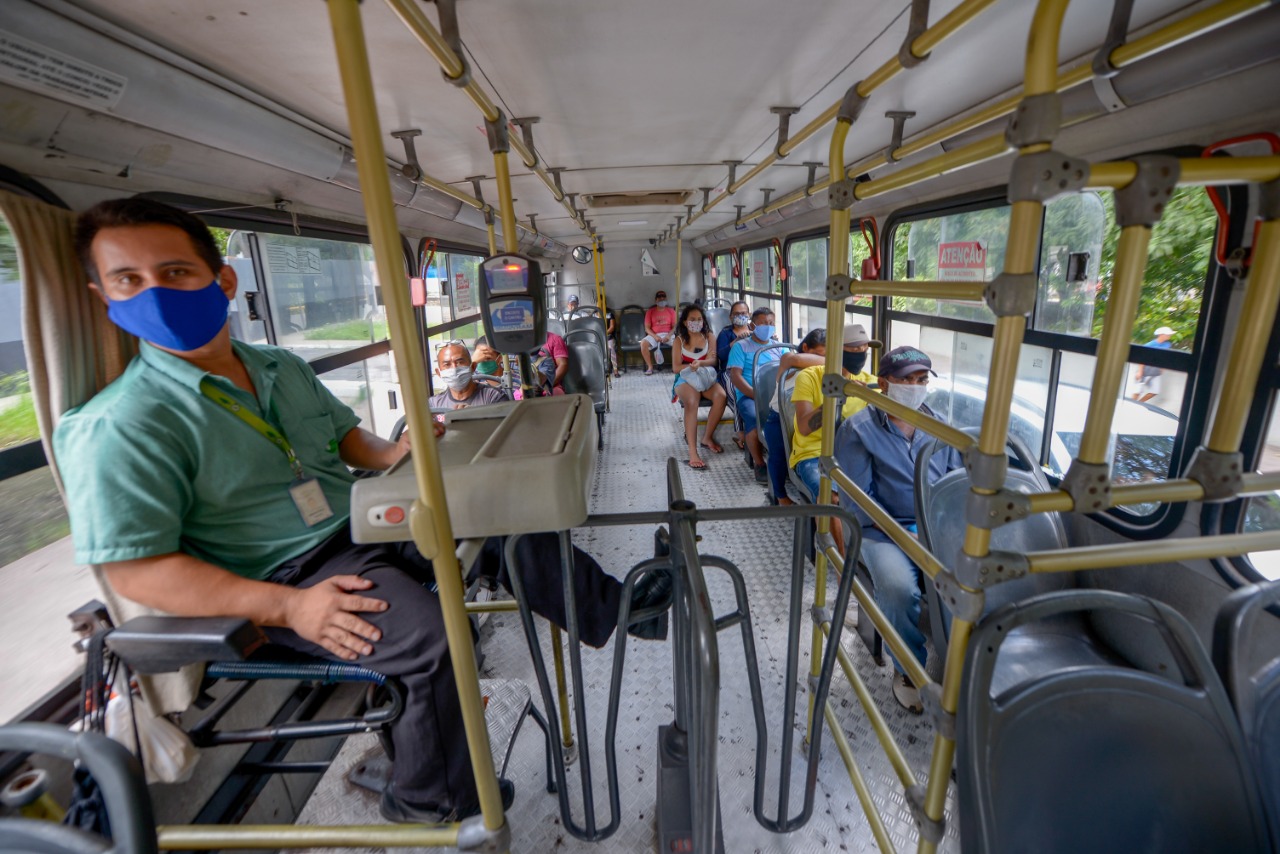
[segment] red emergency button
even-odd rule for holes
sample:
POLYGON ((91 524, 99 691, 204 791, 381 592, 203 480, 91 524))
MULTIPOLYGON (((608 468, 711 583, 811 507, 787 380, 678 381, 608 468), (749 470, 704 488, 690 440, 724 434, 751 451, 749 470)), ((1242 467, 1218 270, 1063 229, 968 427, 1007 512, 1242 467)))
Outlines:
POLYGON ((385 521, 393 525, 397 525, 403 522, 405 518, 405 512, 400 506, 391 506, 385 511, 384 516, 385 521))

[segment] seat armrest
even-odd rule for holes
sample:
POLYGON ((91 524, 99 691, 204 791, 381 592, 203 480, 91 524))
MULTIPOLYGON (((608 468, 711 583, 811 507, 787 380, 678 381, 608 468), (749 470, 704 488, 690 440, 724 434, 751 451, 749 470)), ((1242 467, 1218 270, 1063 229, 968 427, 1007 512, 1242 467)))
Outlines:
POLYGON ((187 665, 215 661, 242 661, 267 641, 261 630, 247 619, 236 617, 186 617, 147 615, 131 619, 110 633, 106 641, 107 647, 133 669, 136 673, 147 674, 174 672, 187 665))

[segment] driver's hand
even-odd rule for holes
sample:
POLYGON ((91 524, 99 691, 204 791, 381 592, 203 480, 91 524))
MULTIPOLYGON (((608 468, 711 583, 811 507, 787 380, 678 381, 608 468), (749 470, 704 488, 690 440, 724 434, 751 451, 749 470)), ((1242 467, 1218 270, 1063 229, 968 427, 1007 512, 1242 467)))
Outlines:
POLYGON ((342 660, 351 661, 373 652, 372 642, 380 642, 382 635, 378 628, 356 615, 360 613, 373 613, 385 611, 390 606, 383 600, 357 594, 374 586, 372 582, 358 575, 342 575, 329 578, 311 587, 296 589, 286 611, 286 625, 300 636, 322 647, 342 660))

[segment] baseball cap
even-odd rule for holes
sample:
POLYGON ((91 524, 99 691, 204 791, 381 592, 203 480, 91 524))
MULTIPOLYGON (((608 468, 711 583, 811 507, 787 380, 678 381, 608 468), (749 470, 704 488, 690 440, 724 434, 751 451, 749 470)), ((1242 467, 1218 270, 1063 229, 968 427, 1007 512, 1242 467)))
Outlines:
POLYGON ((880 341, 870 338, 864 326, 860 324, 849 324, 844 327, 843 334, 843 345, 867 345, 873 348, 879 348, 883 346, 880 341))
POLYGON ((905 377, 922 370, 927 370, 935 376, 938 376, 932 369, 932 363, 929 357, 917 348, 909 346, 899 346, 880 356, 878 375, 882 377, 891 377, 898 379, 905 377))
POLYGON ((667 294, 664 290, 658 290, 655 295, 655 298, 666 298, 667 294))
POLYGON ((570 295, 566 302, 575 304, 579 302, 579 297, 576 295, 570 295))
POLYGON ((1167 335, 1172 336, 1176 334, 1174 329, 1167 326, 1163 326, 1154 331, 1156 335, 1167 335))

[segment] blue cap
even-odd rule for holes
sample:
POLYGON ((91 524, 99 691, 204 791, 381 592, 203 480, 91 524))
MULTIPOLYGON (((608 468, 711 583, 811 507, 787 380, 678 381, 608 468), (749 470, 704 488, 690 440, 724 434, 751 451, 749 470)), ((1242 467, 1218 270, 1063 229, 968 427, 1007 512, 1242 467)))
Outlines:
POLYGON ((932 370, 932 363, 929 357, 917 348, 909 346, 899 346, 880 356, 878 375, 882 377, 892 377, 896 379, 900 379, 923 370, 927 370, 936 377, 937 373, 932 370))

